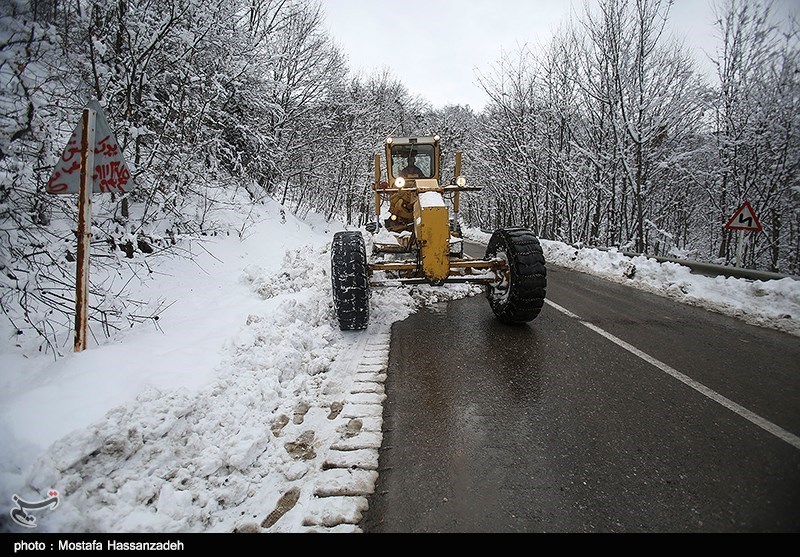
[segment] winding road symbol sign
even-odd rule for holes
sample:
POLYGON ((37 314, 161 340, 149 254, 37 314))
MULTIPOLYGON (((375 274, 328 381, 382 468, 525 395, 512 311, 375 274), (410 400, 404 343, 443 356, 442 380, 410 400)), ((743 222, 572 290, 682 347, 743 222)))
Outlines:
POLYGON ((724 227, 728 229, 737 230, 762 231, 762 227, 752 207, 746 200, 737 210, 724 227))

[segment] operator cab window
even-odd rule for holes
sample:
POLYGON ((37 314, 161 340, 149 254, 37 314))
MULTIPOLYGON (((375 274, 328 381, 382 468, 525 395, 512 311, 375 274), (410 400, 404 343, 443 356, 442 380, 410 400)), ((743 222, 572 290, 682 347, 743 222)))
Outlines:
POLYGON ((406 178, 432 178, 435 170, 434 165, 434 145, 415 144, 413 145, 400 145, 392 146, 391 150, 392 160, 392 172, 393 176, 402 176, 406 178), (411 160, 413 167, 408 167, 411 160))

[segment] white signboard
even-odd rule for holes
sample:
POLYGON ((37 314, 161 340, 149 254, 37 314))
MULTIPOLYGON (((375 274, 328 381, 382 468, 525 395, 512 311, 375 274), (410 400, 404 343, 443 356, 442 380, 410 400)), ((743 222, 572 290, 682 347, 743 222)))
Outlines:
MULTIPOLYGON (((92 193, 124 193, 134 188, 130 173, 116 139, 110 128, 98 102, 93 100, 86 107, 96 112, 95 126, 94 161, 92 179, 92 193)), ((47 186, 48 193, 57 194, 80 193, 80 177, 82 126, 79 121, 61 157, 55 167, 47 186)))
POLYGON ((737 210, 725 226, 726 228, 734 230, 751 231, 758 231, 762 230, 761 224, 756 216, 752 207, 748 201, 745 201, 737 210))

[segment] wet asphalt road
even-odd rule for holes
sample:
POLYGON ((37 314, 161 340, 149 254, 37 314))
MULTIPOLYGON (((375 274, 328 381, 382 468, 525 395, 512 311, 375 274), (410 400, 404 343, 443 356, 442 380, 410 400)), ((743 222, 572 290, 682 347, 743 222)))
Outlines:
POLYGON ((549 265, 547 299, 580 317, 570 316, 547 304, 533 323, 515 327, 496 322, 486 299, 480 295, 420 312, 394 325, 384 407, 384 434, 378 481, 362 524, 364 532, 800 532, 800 449, 791 440, 800 434, 800 338, 762 328, 620 285, 549 265), (581 323, 588 322, 700 384, 696 390, 581 323), (741 416, 744 411, 764 420, 766 430, 741 416), (714 399, 715 394, 733 402, 738 414, 714 399))

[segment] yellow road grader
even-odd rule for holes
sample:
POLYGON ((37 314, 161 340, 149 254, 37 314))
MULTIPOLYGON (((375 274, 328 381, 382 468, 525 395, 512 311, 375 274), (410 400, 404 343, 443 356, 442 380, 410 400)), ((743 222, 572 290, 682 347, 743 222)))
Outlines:
POLYGON ((442 184, 441 177, 439 136, 412 137, 388 137, 385 143, 386 180, 382 182, 381 157, 375 154, 373 185, 377 220, 366 227, 372 235, 372 255, 368 257, 364 237, 360 231, 345 231, 334 234, 331 252, 333 302, 341 330, 359 330, 368 327, 370 291, 373 287, 408 284, 476 283, 485 285, 487 298, 496 317, 505 323, 524 323, 533 320, 540 312, 544 302, 546 289, 546 272, 545 261, 538 238, 527 228, 500 228, 491 235, 483 260, 465 256, 459 218, 461 192, 478 191, 480 187, 468 186, 461 172, 461 152, 455 154, 455 184, 442 184), (381 225, 382 209, 388 201, 388 216, 381 225))

